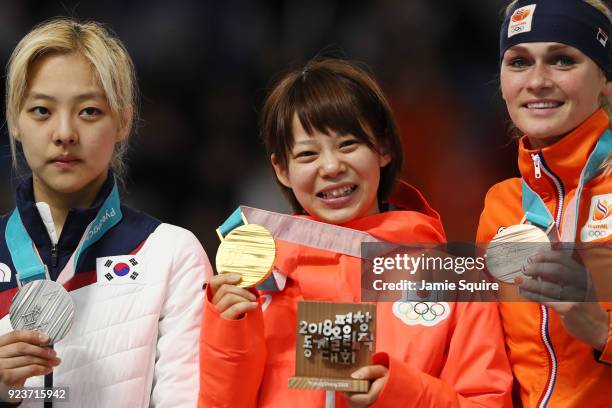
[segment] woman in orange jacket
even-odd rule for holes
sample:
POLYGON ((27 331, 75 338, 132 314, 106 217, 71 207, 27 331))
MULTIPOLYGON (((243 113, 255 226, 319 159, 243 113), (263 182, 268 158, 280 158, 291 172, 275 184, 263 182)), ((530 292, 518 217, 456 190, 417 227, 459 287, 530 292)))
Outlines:
MULTIPOLYGON (((390 242, 442 242, 445 238, 438 214, 430 208, 418 192, 406 184, 396 183, 396 194, 389 196, 401 168, 402 151, 398 132, 388 104, 374 80, 355 65, 339 60, 311 61, 304 69, 289 73, 271 91, 263 109, 261 131, 278 180, 299 217, 316 221, 332 234, 334 241, 346 244, 367 237, 390 242)), ((228 273, 213 277, 208 285, 200 346, 201 370, 200 407, 321 407, 328 403, 325 391, 288 389, 288 380, 295 372, 297 302, 303 300, 359 302, 361 298, 360 258, 332 250, 279 241, 275 266, 287 278, 282 291, 249 291, 235 286, 241 278, 228 273)), ((332 395, 337 407, 398 407, 481 406, 500 407, 509 405, 512 379, 504 350, 497 306, 483 303, 439 303, 429 323, 418 317, 408 322, 395 304, 377 303, 376 354, 371 365, 359 368, 351 375, 355 378, 371 380, 368 393, 332 395)))
MULTIPOLYGON (((503 229, 525 222, 547 231, 552 241, 582 244, 612 242, 612 136, 609 119, 612 71, 610 32, 612 16, 608 7, 601 0, 518 0, 509 5, 501 31, 501 91, 513 124, 524 134, 519 141, 519 169, 522 177, 506 180, 492 187, 487 195, 477 237, 477 242, 487 242, 504 234, 503 229)), ((507 348, 518 386, 516 398, 529 407, 612 407, 612 327, 610 321, 609 283, 604 288, 609 293, 599 302, 583 302, 590 286, 591 273, 566 251, 551 250, 537 253, 524 268, 523 275, 515 280, 521 295, 532 302, 502 303, 500 307, 507 348)))

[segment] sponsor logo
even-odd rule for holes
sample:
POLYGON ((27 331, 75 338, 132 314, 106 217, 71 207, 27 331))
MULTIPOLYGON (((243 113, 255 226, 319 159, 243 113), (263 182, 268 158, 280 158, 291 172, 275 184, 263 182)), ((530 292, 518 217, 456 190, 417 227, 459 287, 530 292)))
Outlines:
POLYGON ((530 32, 532 28, 532 23, 535 11, 536 5, 532 4, 516 9, 512 15, 509 22, 508 31, 508 38, 521 33, 530 32))
POLYGON ((600 239, 606 238, 612 234, 612 194, 606 194, 592 197, 590 206, 589 215, 587 221, 581 230, 580 235, 581 242, 589 242, 600 239))
POLYGON ((608 34, 601 28, 599 28, 596 37, 597 41, 599 41, 603 47, 606 47, 608 39, 608 34))

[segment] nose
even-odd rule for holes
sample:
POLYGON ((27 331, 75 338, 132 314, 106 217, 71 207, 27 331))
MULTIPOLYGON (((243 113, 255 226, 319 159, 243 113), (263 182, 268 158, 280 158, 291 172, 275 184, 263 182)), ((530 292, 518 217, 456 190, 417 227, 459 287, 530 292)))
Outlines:
POLYGON ((341 174, 346 170, 346 166, 344 162, 338 155, 336 152, 329 152, 321 154, 321 164, 319 170, 319 172, 322 177, 333 178, 341 174))
POLYGON ((59 114, 55 117, 57 118, 56 126, 53 133, 53 142, 56 146, 65 145, 73 145, 78 143, 78 134, 74 126, 71 116, 68 114, 59 114))
POLYGON ((549 67, 545 63, 537 61, 533 66, 531 70, 530 75, 528 79, 527 86, 530 90, 538 90, 547 89, 552 87, 552 81, 550 75, 549 67))

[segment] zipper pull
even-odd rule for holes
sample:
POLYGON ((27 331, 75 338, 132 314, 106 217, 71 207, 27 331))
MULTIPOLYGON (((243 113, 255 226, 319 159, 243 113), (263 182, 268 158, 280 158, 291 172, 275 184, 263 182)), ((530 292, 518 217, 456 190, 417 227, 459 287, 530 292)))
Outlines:
POLYGON ((52 246, 51 253, 51 264, 53 268, 56 268, 58 265, 58 246, 59 245, 55 244, 52 246))
POLYGON ((541 164, 540 158, 538 154, 533 154, 531 155, 534 163, 535 177, 536 179, 540 179, 541 177, 541 164))

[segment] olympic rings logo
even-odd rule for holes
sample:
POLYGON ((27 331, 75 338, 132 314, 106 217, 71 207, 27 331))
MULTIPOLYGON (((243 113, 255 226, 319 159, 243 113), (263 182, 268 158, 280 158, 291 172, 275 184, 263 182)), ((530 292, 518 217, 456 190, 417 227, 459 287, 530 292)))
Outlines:
POLYGON ((609 233, 606 229, 606 231, 600 230, 592 230, 588 231, 588 236, 592 238, 600 238, 607 237, 609 233))
POLYGON ((395 303, 393 307, 394 314, 404 322, 409 325, 419 325, 432 326, 447 318, 450 312, 450 306, 445 302, 419 302, 401 301, 395 303))

